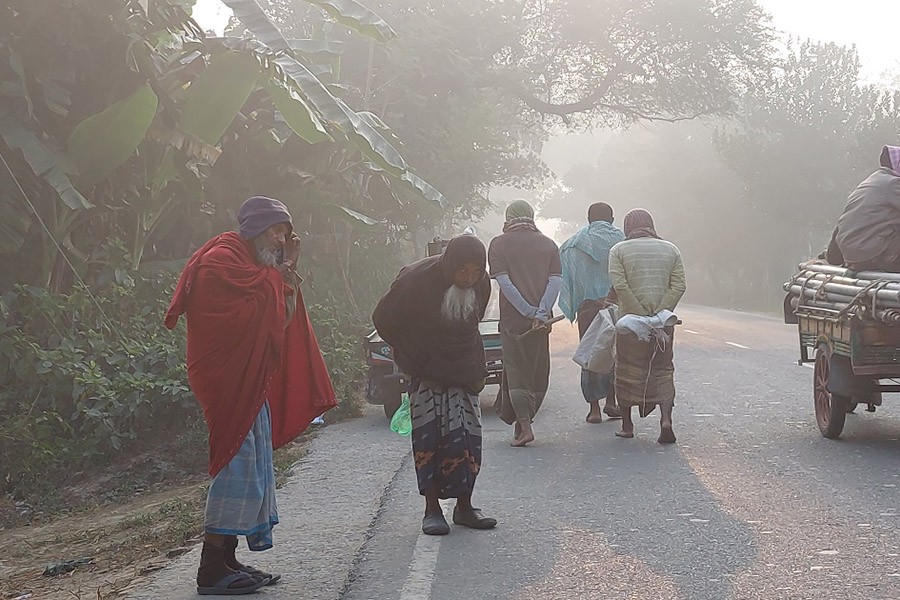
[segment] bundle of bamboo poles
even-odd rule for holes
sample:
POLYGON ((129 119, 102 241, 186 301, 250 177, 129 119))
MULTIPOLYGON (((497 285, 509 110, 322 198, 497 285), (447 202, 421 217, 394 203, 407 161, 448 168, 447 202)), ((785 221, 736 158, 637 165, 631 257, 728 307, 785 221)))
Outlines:
POLYGON ((852 316, 867 317, 891 324, 900 324, 900 273, 874 272, 856 272, 843 268, 815 262, 800 264, 798 273, 784 285, 784 290, 792 296, 791 303, 795 309, 804 308, 821 309, 852 316))

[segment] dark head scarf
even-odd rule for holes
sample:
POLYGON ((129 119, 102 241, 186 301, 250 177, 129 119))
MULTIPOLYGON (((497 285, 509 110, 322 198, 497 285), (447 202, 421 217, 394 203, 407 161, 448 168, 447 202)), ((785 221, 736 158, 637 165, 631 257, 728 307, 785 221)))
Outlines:
POLYGON ((238 233, 245 239, 250 240, 255 238, 269 228, 280 223, 287 223, 292 229, 292 218, 286 206, 278 200, 262 196, 255 196, 245 201, 241 206, 238 217, 239 228, 238 233))
POLYGON ((505 216, 506 220, 503 229, 504 233, 521 230, 530 231, 538 231, 534 221, 535 213, 533 208, 527 201, 519 199, 513 202, 507 207, 505 216))
POLYGON ((486 250, 484 244, 476 237, 472 235, 462 235, 451 240, 441 256, 440 265, 448 285, 453 283, 455 273, 467 264, 476 264, 484 271, 486 263, 486 250))
POLYGON ((897 173, 900 173, 900 147, 894 146, 884 146, 880 158, 880 162, 881 166, 892 170, 897 173))
POLYGON ((601 202, 590 205, 588 213, 588 222, 592 223, 600 221, 604 221, 610 223, 614 222, 614 216, 612 206, 601 202))
POLYGON ((649 212, 644 209, 635 209, 626 214, 623 225, 624 232, 627 239, 635 239, 639 238, 650 237, 659 239, 659 235, 657 234, 652 216, 649 212))
POLYGON ((454 273, 467 263, 475 263, 484 270, 486 266, 486 251, 483 243, 475 236, 463 235, 451 240, 443 255, 430 257, 408 266, 401 271, 388 293, 380 301, 373 314, 373 322, 381 337, 394 348, 394 359, 402 371, 410 377, 446 385, 468 385, 486 377, 486 371, 483 341, 479 332, 478 323, 484 317, 491 291, 490 280, 485 272, 474 288, 477 305, 476 314, 464 322, 449 321, 440 313, 445 294, 452 284, 454 273))

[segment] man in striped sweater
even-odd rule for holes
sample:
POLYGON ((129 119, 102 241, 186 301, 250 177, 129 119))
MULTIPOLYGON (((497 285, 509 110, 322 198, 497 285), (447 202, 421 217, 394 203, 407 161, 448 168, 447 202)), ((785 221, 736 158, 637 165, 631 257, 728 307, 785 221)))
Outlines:
MULTIPOLYGON (((623 225, 626 240, 611 248, 609 262, 610 275, 618 300, 620 318, 628 314, 642 317, 653 317, 664 311, 674 311, 686 290, 685 274, 680 251, 675 245, 659 238, 650 212, 637 208, 626 215, 623 225)), ((615 435, 625 438, 634 438, 634 424, 632 418, 632 407, 638 406, 641 417, 646 417, 659 405, 661 414, 659 443, 674 443, 676 439, 672 424, 672 416, 675 394, 673 352, 674 327, 668 327, 646 341, 630 333, 619 333, 616 340, 617 350, 615 385, 617 401, 623 418, 622 429, 615 435)))

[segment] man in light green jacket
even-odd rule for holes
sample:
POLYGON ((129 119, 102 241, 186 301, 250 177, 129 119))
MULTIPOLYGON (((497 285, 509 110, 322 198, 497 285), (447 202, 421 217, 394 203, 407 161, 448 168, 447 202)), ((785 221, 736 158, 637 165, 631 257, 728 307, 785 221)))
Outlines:
MULTIPOLYGON (((618 299, 620 317, 630 314, 645 317, 655 316, 663 311, 674 311, 686 290, 685 274, 680 250, 673 244, 658 237, 651 214, 643 209, 636 209, 627 214, 624 221, 624 232, 627 239, 612 248, 609 261, 610 276, 618 299)), ((617 333, 616 396, 623 419, 622 428, 616 435, 625 438, 634 438, 634 425, 631 407, 638 406, 641 417, 646 417, 659 405, 661 414, 659 443, 672 443, 676 441, 671 420, 675 396, 673 346, 674 327, 669 327, 646 342, 631 333, 617 333)))

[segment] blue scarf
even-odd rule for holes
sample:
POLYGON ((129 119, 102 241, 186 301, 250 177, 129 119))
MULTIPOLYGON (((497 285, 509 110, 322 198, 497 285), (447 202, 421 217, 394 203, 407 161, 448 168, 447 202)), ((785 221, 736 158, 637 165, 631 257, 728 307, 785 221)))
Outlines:
POLYGON ((625 235, 620 229, 605 221, 596 221, 580 230, 562 245, 560 251, 562 266, 563 284, 559 299, 559 305, 562 312, 570 321, 574 321, 579 306, 586 300, 599 300, 606 297, 612 284, 609 275, 609 253, 611 248, 618 243, 625 240, 625 235))

